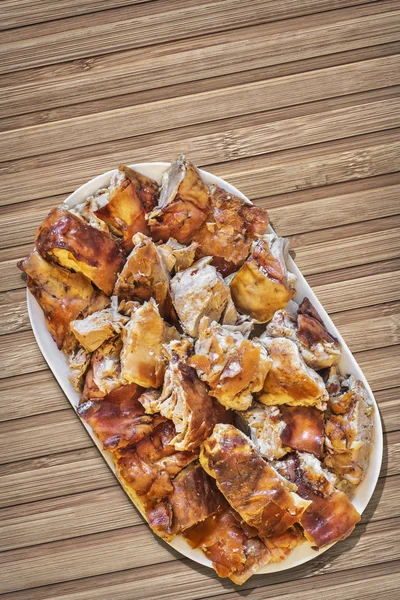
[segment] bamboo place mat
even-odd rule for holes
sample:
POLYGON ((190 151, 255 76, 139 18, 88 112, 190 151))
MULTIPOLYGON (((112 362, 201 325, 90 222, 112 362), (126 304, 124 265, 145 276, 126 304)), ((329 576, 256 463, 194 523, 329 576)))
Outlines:
POLYGON ((400 273, 400 1, 351 0, 214 0, 3 0, 0 4, 0 168, 0 302, 1 364, 0 483, 0 589, 3 600, 162 600, 229 599, 249 596, 253 600, 276 598, 317 600, 398 598, 400 545, 400 360, 399 351, 400 273), (290 237, 298 265, 339 328, 367 376, 376 395, 384 422, 384 464, 376 491, 353 535, 306 565, 273 575, 254 576, 241 588, 181 556, 154 537, 111 474, 48 369, 35 342, 27 316, 25 284, 15 265, 32 247, 34 231, 48 210, 85 181, 124 162, 169 161, 182 152, 198 165, 236 185, 260 206, 268 209, 278 234, 290 237))

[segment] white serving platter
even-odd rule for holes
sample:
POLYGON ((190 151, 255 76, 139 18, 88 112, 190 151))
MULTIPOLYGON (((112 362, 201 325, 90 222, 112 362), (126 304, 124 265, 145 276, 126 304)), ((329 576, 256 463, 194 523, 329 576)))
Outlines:
MULTIPOLYGON (((363 382, 375 405, 374 416, 374 444, 367 472, 363 481, 358 487, 352 503, 361 515, 372 496, 380 473, 382 459, 383 445, 382 425, 377 404, 367 381, 358 364, 333 323, 293 260, 289 257, 287 263, 288 269, 297 276, 297 293, 294 299, 299 304, 304 297, 308 297, 320 315, 328 329, 341 342, 342 354, 339 367, 343 374, 351 374, 363 382)), ((73 388, 68 379, 68 370, 66 358, 58 349, 46 326, 43 311, 31 293, 27 290, 27 299, 28 311, 33 331, 38 345, 45 359, 72 406, 76 409, 80 396, 73 388)), ((287 559, 280 563, 272 563, 261 568, 257 573, 272 573, 289 569, 311 560, 326 551, 330 546, 318 551, 312 550, 311 543, 305 542, 294 549, 287 559)), ((66 202, 70 208, 80 203, 100 188, 108 186, 113 171, 109 171, 94 178, 80 187, 67 198, 66 202)), ((178 536, 169 544, 176 550, 185 556, 201 564, 211 567, 211 563, 200 549, 192 549, 182 536, 178 536)), ((160 183, 162 175, 171 164, 166 162, 130 164, 130 167, 160 183)), ((236 188, 224 180, 200 169, 203 180, 208 184, 215 184, 251 203, 248 199, 236 188)), ((102 445, 89 425, 82 422, 110 468, 115 473, 115 469, 110 452, 102 450, 102 445)))

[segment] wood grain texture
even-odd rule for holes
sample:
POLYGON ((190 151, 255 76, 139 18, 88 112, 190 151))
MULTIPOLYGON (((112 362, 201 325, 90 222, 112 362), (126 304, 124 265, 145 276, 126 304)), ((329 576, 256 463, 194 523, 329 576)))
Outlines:
POLYGON ((1 2, 0 75, 0 316, 0 593, 5 600, 131 600, 135 598, 166 600, 234 600, 249 594, 252 599, 315 600, 345 598, 398 600, 400 515, 398 501, 400 470, 400 10, 398 0, 317 0, 243 3, 238 0, 103 0, 42 2, 5 0, 1 2), (47 212, 86 180, 121 163, 171 159, 183 151, 197 164, 229 180, 268 212, 279 235, 289 236, 296 261, 344 337, 373 388, 384 424, 384 463, 375 493, 352 537, 306 564, 285 572, 251 578, 241 589, 182 557, 154 537, 123 492, 48 369, 35 342, 27 316, 24 280, 14 264, 31 250, 35 230, 47 212))
MULTIPOLYGON (((250 83, 325 68, 376 58, 380 58, 398 53, 400 48, 400 42, 389 42, 375 46, 370 46, 363 48, 319 56, 287 63, 274 64, 268 67, 240 71, 217 77, 210 77, 173 85, 169 85, 167 80, 165 86, 122 95, 99 99, 76 104, 59 106, 52 109, 45 109, 4 118, 0 120, 0 130, 17 129, 23 127, 74 117, 87 115, 115 108, 122 108, 159 100, 163 100, 200 92, 205 92, 246 83, 250 83)), ((123 144, 123 140, 118 141, 123 144)))
POLYGON ((56 3, 51 0, 43 0, 39 3, 34 0, 20 0, 16 3, 15 0, 2 0, 2 16, 0 29, 5 30, 37 23, 50 21, 77 15, 90 13, 111 8, 136 4, 148 1, 149 0, 85 0, 85 3, 78 0, 58 0, 56 3))
POLYGON ((249 6, 238 0, 217 0, 213 2, 188 0, 183 3, 176 0, 162 0, 151 5, 147 3, 130 8, 125 8, 28 27, 3 34, 0 49, 2 57, 1 71, 7 72, 122 50, 201 35, 225 29, 231 29, 262 22, 269 22, 311 13, 365 3, 365 0, 304 0, 301 4, 288 0, 273 3, 254 0, 249 6))
POLYGON ((273 23, 237 29, 233 37, 229 31, 193 38, 189 48, 186 41, 181 41, 155 45, 148 48, 115 53, 92 58, 84 64, 74 61, 60 65, 19 72, 0 77, 0 115, 5 116, 58 106, 127 94, 147 89, 152 89, 165 86, 166 81, 170 85, 233 73, 244 68, 255 69, 277 64, 278 60, 283 63, 364 47, 399 41, 400 12, 394 0, 377 5, 371 4, 273 23))
POLYGON ((158 101, 129 108, 111 110, 94 115, 69 119, 25 128, 23 135, 19 130, 0 133, 0 160, 8 160, 45 152, 59 151, 68 148, 113 140, 128 136, 148 134, 155 130, 162 131, 239 115, 287 106, 373 89, 400 84, 400 56, 392 56, 384 59, 373 59, 369 61, 324 69, 252 84, 238 85, 235 90, 226 89, 196 94, 163 101, 158 101), (170 115, 168 119, 159 118, 166 114, 170 115), (243 104, 243 96, 247 100, 243 104), (7 147, 7 152, 1 151, 7 147))

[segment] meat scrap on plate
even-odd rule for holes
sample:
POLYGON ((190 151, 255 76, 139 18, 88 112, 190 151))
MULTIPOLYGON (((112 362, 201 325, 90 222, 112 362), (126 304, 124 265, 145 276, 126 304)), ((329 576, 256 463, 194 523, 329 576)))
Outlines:
POLYGON ((111 455, 122 486, 156 534, 168 541, 181 534, 190 546, 202 550, 220 576, 241 584, 266 564, 284 561, 299 545, 309 542, 315 550, 349 536, 360 517, 350 500, 366 474, 373 441, 373 403, 361 381, 340 370, 341 346, 309 299, 296 296, 296 278, 288 267, 288 242, 268 228, 268 213, 217 185, 209 186, 192 162, 181 156, 164 172, 161 184, 123 164, 113 173, 109 183, 72 208, 66 203, 53 209, 40 225, 31 254, 17 265, 25 273, 28 287, 43 311, 47 328, 68 364, 71 383, 81 396, 77 411, 111 455))

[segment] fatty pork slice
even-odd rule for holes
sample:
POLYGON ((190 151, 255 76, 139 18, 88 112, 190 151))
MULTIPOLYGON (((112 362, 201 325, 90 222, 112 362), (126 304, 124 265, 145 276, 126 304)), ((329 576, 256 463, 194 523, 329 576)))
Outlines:
POLYGON ((303 453, 296 453, 286 460, 275 464, 276 469, 286 478, 297 486, 297 494, 311 503, 300 518, 300 523, 304 530, 306 538, 313 543, 316 549, 346 538, 350 535, 360 518, 359 514, 345 494, 335 488, 335 477, 323 468, 319 460, 311 454, 303 453))
POLYGON ((265 233, 268 223, 268 215, 266 211, 248 203, 236 196, 215 185, 210 187, 211 192, 210 199, 210 211, 206 220, 195 234, 193 240, 198 243, 197 257, 213 256, 212 263, 224 277, 236 271, 244 262, 249 254, 251 245, 256 236, 265 233))
POLYGON ((308 366, 316 370, 318 370, 329 367, 338 362, 341 354, 340 349, 340 345, 337 339, 329 333, 318 313, 306 297, 298 307, 297 316, 292 316, 289 311, 283 309, 276 312, 266 328, 267 334, 272 337, 284 337, 293 341, 298 345, 301 355, 308 366))
POLYGON ((230 288, 233 300, 237 309, 260 323, 264 323, 270 320, 276 311, 285 307, 295 294, 294 284, 296 279, 294 275, 287 271, 285 260, 288 250, 288 241, 273 234, 265 234, 253 242, 250 255, 246 261, 234 275, 230 283, 230 288))
POLYGON ((103 444, 105 450, 115 450, 137 442, 151 433, 154 428, 165 419, 159 415, 147 415, 138 399, 144 390, 135 384, 127 384, 114 389, 103 397, 96 400, 87 400, 78 406, 77 411, 81 418, 89 424, 103 444))
POLYGON ((173 304, 185 333, 193 337, 197 337, 199 325, 202 318, 206 316, 211 320, 219 321, 230 299, 230 293, 229 288, 214 266, 210 264, 212 257, 205 257, 196 262, 189 268, 177 273, 171 281, 171 295, 173 304))
POLYGON ((164 384, 161 395, 155 402, 145 404, 146 412, 159 412, 165 417, 172 420, 176 429, 176 436, 171 442, 177 450, 192 450, 198 447, 211 433, 216 423, 227 418, 224 409, 218 408, 218 404, 209 394, 206 386, 198 377, 195 369, 189 366, 189 358, 193 350, 191 342, 186 339, 170 342, 164 349, 166 357, 169 361, 165 374, 164 384))
POLYGON ((263 389, 258 398, 261 403, 268 405, 286 404, 292 406, 314 406, 322 411, 326 406, 328 395, 323 380, 320 375, 307 366, 303 359, 295 342, 285 338, 270 338, 267 334, 263 334, 259 339, 262 344, 266 349, 272 362, 272 366, 267 375, 263 389))
POLYGON ((293 407, 284 405, 278 406, 266 406, 256 402, 247 410, 236 413, 237 424, 243 431, 249 435, 261 455, 268 460, 276 460, 293 450, 299 450, 313 453, 318 457, 322 456, 324 437, 324 417, 322 412, 314 407, 297 406, 293 407))
POLYGON ((137 233, 150 234, 145 217, 156 205, 158 197, 159 187, 155 181, 122 164, 112 175, 109 188, 105 191, 101 190, 102 195, 106 200, 94 213, 95 217, 107 223, 110 229, 121 241, 121 245, 125 252, 130 252, 134 244, 131 238, 137 233))
POLYGON ((183 244, 191 243, 194 234, 206 219, 209 209, 209 189, 202 180, 200 174, 194 165, 183 156, 181 156, 173 162, 168 170, 163 176, 162 185, 157 206, 148 216, 148 223, 152 236, 155 241, 161 240, 165 242, 171 237, 183 244))
POLYGON ((118 478, 127 493, 146 519, 151 511, 158 503, 162 499, 172 493, 174 489, 172 481, 179 472, 198 458, 198 452, 188 451, 177 451, 171 442, 176 437, 176 430, 171 420, 165 420, 154 427, 150 434, 135 444, 114 451, 113 456, 116 466, 118 478))
POLYGON ((201 380, 207 383, 210 389, 209 393, 228 409, 244 410, 252 404, 252 393, 259 392, 262 388, 271 363, 266 351, 260 343, 248 339, 243 335, 241 327, 221 325, 204 316, 200 322, 199 337, 195 344, 195 354, 190 360, 191 366, 195 367, 201 380))
POLYGON ((325 426, 326 446, 328 454, 325 459, 325 465, 351 486, 347 489, 352 493, 352 486, 357 486, 363 479, 367 468, 372 447, 374 431, 373 424, 373 403, 362 382, 351 376, 344 378, 338 375, 337 370, 333 366, 330 380, 327 385, 330 395, 328 406, 330 410, 325 426), (339 382, 339 388, 335 389, 331 382, 335 374, 339 382))
POLYGON ((260 456, 249 438, 234 426, 223 424, 217 424, 212 434, 203 444, 200 455, 200 463, 209 475, 215 478, 217 486, 233 509, 237 511, 244 521, 249 525, 256 528, 261 539, 281 534, 298 522, 310 502, 301 498, 296 493, 297 487, 284 479, 260 456))
POLYGON ((38 302, 44 313, 47 327, 56 343, 58 348, 67 353, 75 349, 76 341, 69 328, 71 322, 81 317, 102 309, 109 305, 110 301, 106 295, 93 287, 89 279, 81 273, 77 273, 45 260, 35 248, 28 257, 18 262, 18 268, 26 274, 28 288, 38 302))
POLYGON ((123 345, 121 353, 121 376, 124 381, 146 387, 158 388, 163 384, 166 365, 166 360, 163 354, 163 344, 167 343, 172 339, 177 339, 179 335, 175 328, 167 325, 161 318, 156 302, 152 299, 137 308, 124 328, 122 335, 123 345))
POLYGON ((166 319, 172 321, 176 320, 176 315, 172 306, 169 288, 170 275, 163 256, 159 249, 150 238, 138 232, 133 238, 134 247, 129 255, 121 272, 118 277, 114 290, 114 294, 121 300, 145 302, 153 298, 158 305, 161 316, 166 319))
POLYGON ((217 512, 219 506, 220 496, 214 482, 205 472, 196 460, 184 468, 171 482, 173 489, 169 494, 158 502, 154 506, 147 514, 148 522, 155 533, 167 541, 198 523, 202 522, 209 517, 217 512))
POLYGON ((220 577, 228 577, 235 583, 241 585, 262 567, 271 561, 272 555, 266 546, 258 536, 257 530, 247 525, 241 518, 225 501, 216 513, 197 525, 184 532, 184 536, 191 547, 201 549, 208 559, 212 561, 213 567, 220 577))
POLYGON ((106 294, 111 296, 117 277, 124 264, 124 254, 118 244, 105 233, 93 227, 66 209, 60 207, 52 210, 39 227, 35 241, 37 250, 42 257, 61 266, 84 275, 96 286, 106 294))

